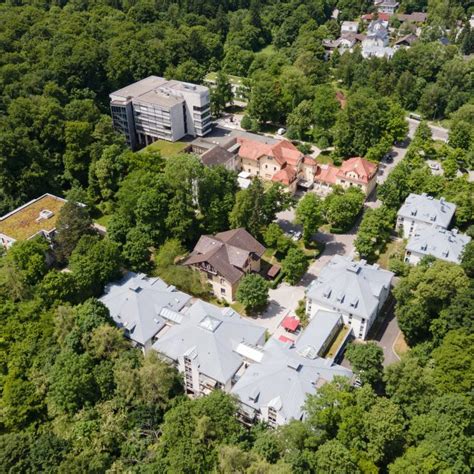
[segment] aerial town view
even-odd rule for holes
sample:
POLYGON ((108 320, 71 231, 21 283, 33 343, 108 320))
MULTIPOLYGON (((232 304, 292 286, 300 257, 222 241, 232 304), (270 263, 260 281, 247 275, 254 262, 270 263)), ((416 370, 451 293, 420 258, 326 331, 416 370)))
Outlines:
POLYGON ((474 471, 474 6, 473 0, 5 0, 0 3, 0 425, 0 473, 125 474, 469 474, 474 471))

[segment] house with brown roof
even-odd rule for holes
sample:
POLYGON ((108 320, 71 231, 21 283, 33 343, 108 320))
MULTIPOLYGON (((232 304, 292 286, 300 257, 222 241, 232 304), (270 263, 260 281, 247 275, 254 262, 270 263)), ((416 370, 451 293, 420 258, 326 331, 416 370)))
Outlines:
POLYGON ((295 192, 298 184, 307 185, 313 183, 313 177, 316 170, 316 164, 315 160, 303 154, 290 142, 285 139, 273 144, 260 142, 244 137, 239 137, 240 148, 238 153, 241 161, 241 169, 253 176, 257 176, 266 181, 278 182, 288 187, 290 192, 295 192))
POLYGON ((9 248, 16 241, 28 240, 42 234, 50 242, 56 232, 56 222, 60 211, 67 200, 47 193, 37 198, 32 200, 0 218, 0 242, 5 248, 9 248))
POLYGON ((361 157, 353 157, 343 162, 340 167, 326 164, 318 164, 314 179, 315 186, 321 190, 328 189, 332 186, 339 185, 345 188, 356 186, 360 188, 367 196, 372 192, 376 185, 377 165, 361 157))
POLYGON ((230 303, 234 301, 239 282, 245 274, 260 271, 260 261, 266 249, 243 228, 239 228, 219 233, 213 236, 209 235, 202 235, 192 252, 183 264, 199 271, 203 279, 210 285, 215 296, 230 303))

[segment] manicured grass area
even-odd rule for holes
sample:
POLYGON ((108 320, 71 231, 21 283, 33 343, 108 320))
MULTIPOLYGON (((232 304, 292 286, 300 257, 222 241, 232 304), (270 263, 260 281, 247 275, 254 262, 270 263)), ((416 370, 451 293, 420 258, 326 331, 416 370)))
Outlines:
POLYGON ((409 347, 406 342, 402 333, 400 332, 393 346, 394 352, 400 357, 409 350, 409 347))
POLYGON ((105 227, 107 227, 109 223, 112 216, 113 215, 109 215, 105 214, 106 215, 103 215, 98 218, 94 219, 94 220, 96 223, 105 227))
POLYGON ((236 301, 230 305, 231 308, 238 313, 242 315, 247 315, 247 314, 243 305, 240 303, 236 301))
POLYGON ((327 151, 323 151, 316 157, 316 161, 320 164, 328 164, 332 165, 333 164, 333 160, 331 156, 331 152, 327 151))
POLYGON ((179 154, 183 152, 188 145, 188 143, 180 142, 171 142, 163 140, 157 140, 157 141, 149 145, 139 152, 148 151, 159 151, 164 158, 168 158, 179 154))
POLYGON ((350 328, 348 325, 344 325, 341 329, 331 345, 328 350, 326 356, 328 358, 333 358, 336 354, 336 353, 347 334, 350 328))
POLYGON ((277 52, 277 51, 274 45, 270 44, 256 53, 258 55, 267 55, 272 54, 277 52))
POLYGON ((385 252, 379 256, 378 263, 382 268, 387 269, 389 264, 389 259, 397 255, 401 255, 404 251, 405 244, 403 240, 398 240, 394 241, 388 242, 385 252))

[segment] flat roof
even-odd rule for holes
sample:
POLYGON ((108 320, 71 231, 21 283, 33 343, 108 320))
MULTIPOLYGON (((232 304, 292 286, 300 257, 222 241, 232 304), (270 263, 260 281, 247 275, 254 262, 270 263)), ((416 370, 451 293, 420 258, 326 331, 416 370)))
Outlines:
POLYGON ((156 76, 150 76, 146 78, 131 84, 110 94, 112 96, 117 96, 125 98, 132 97, 136 97, 164 84, 167 82, 164 78, 156 76))
POLYGON ((149 103, 167 107, 169 107, 183 102, 184 100, 183 98, 175 95, 162 93, 161 89, 154 89, 142 94, 138 97, 134 98, 134 103, 149 103))
POLYGON ((25 240, 43 230, 49 232, 55 229, 58 216, 61 209, 66 202, 66 200, 50 194, 45 194, 40 197, 29 202, 0 218, 0 233, 16 240, 25 240), (40 212, 45 210, 51 211, 53 213, 52 217, 39 219, 40 212))

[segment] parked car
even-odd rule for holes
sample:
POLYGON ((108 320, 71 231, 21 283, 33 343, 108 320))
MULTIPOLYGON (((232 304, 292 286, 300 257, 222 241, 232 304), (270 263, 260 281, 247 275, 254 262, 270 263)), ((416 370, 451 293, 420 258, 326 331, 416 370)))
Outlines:
POLYGON ((277 130, 277 134, 280 135, 284 135, 286 133, 286 129, 284 128, 280 128, 277 130))

